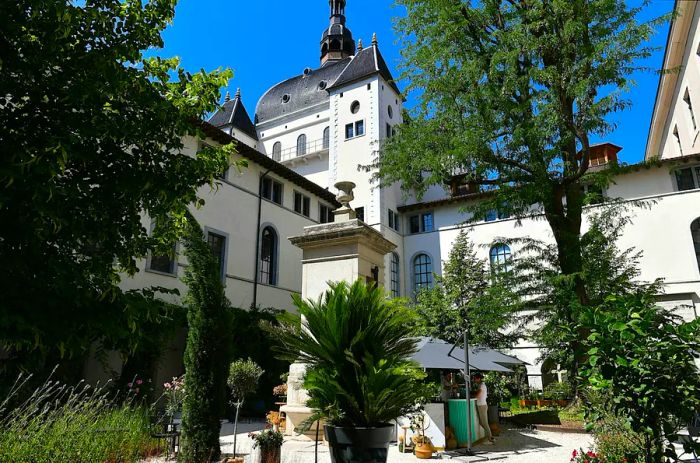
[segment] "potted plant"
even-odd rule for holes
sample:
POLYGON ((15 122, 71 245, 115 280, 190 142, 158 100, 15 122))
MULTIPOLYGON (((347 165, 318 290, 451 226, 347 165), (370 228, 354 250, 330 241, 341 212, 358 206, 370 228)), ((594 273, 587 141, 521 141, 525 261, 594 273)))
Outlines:
MULTIPOLYGON (((233 444, 234 454, 234 463, 237 463, 237 427, 240 410, 246 398, 255 391, 259 379, 264 372, 256 363, 249 359, 247 360, 236 360, 230 365, 227 383, 231 390, 232 398, 232 403, 236 409, 234 424, 234 440, 233 444)), ((242 463, 242 458, 239 462, 242 463)))
POLYGON ((180 416, 182 409, 182 405, 184 401, 186 393, 184 375, 177 377, 173 377, 172 381, 164 383, 165 415, 167 416, 170 427, 175 419, 180 416))
POLYGON ((553 400, 554 404, 560 407, 566 407, 569 403, 569 399, 572 397, 573 393, 570 383, 566 382, 556 382, 549 384, 545 390, 545 396, 553 400))
POLYGON ((415 314, 399 300, 389 300, 379 287, 359 281, 351 285, 343 282, 330 284, 330 289, 316 301, 293 297, 299 315, 282 321, 279 327, 268 326, 280 344, 274 348, 282 359, 307 364, 304 386, 309 396, 308 404, 315 413, 306 423, 308 427, 318 420, 325 420, 324 433, 330 447, 331 461, 335 463, 353 462, 386 463, 389 444, 394 434, 393 419, 412 414, 433 390, 423 383, 425 375, 416 364, 408 360, 416 349, 415 314))
POLYGON ((281 463, 281 449, 284 438, 283 434, 279 431, 273 428, 269 428, 257 433, 250 433, 249 436, 254 441, 253 448, 259 448, 261 457, 260 460, 261 463, 281 463))
POLYGON ((411 423, 410 428, 416 435, 413 439, 415 446, 414 453, 418 459, 432 459, 434 448, 431 441, 426 435, 426 430, 430 427, 430 423, 425 414, 422 411, 411 416, 411 423))

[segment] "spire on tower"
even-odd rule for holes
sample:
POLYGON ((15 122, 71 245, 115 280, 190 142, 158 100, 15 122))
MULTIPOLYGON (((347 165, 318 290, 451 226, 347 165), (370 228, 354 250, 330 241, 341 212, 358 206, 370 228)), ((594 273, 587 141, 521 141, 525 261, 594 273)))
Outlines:
POLYGON ((323 33, 321 44, 321 62, 324 64, 329 61, 338 61, 355 54, 355 42, 353 39, 351 31, 346 27, 346 21, 345 12, 346 0, 329 0, 330 12, 330 25, 323 33))
POLYGON ((372 38, 372 45, 377 47, 378 43, 376 32, 374 32, 372 38))
POLYGON ((228 90, 225 96, 225 102, 229 102, 231 98, 230 93, 228 90))
POLYGON ((241 97, 241 90, 242 89, 238 88, 237 89, 235 96, 236 99, 240 99, 241 97))
POLYGON ((358 42, 357 46, 357 50, 358 52, 363 50, 363 46, 362 39, 359 39, 358 42))

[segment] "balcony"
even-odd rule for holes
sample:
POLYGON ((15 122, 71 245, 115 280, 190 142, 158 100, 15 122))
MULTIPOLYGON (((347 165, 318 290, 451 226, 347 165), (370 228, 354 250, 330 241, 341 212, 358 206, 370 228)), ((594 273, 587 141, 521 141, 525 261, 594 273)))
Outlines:
POLYGON ((286 165, 295 165, 299 163, 305 163, 314 158, 320 159, 324 156, 328 154, 329 148, 329 140, 322 138, 309 142, 302 146, 295 146, 281 150, 279 154, 273 152, 271 157, 275 160, 286 165))

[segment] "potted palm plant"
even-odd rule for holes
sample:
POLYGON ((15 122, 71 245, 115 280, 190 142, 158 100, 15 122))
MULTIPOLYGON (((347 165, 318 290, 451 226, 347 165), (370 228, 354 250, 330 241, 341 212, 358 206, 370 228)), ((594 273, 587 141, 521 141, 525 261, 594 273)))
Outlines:
POLYGON ((375 286, 359 281, 351 285, 342 282, 330 285, 330 289, 316 301, 293 298, 300 315, 283 321, 279 327, 270 327, 279 343, 275 351, 285 360, 308 364, 303 386, 309 393, 308 405, 314 410, 314 414, 307 422, 307 427, 319 420, 325 421, 324 432, 330 447, 331 461, 335 463, 355 462, 372 463, 386 463, 389 444, 393 437, 394 428, 390 423, 398 417, 412 414, 430 393, 430 388, 423 383, 424 373, 409 359, 416 349, 414 326, 415 314, 399 301, 387 299, 383 291, 375 286))

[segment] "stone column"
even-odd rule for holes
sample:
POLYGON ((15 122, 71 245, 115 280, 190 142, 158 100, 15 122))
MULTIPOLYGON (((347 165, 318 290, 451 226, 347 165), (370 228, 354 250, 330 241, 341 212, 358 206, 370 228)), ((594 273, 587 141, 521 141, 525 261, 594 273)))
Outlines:
MULTIPOLYGON (((380 286, 385 287, 384 256, 395 248, 394 244, 385 238, 378 231, 356 218, 355 212, 349 207, 354 186, 351 182, 340 182, 335 185, 341 192, 337 198, 343 206, 334 212, 334 223, 324 224, 306 227, 301 235, 289 238, 292 243, 303 250, 302 269, 302 298, 317 300, 329 287, 328 283, 344 281, 352 283, 359 279, 369 282, 375 282, 380 286)), ((288 403, 280 409, 287 415, 287 435, 295 435, 294 430, 297 426, 311 415, 311 409, 306 407, 307 393, 301 387, 305 370, 304 364, 292 364, 290 368, 288 383, 288 403)), ((315 438, 315 427, 305 437, 315 438)))

